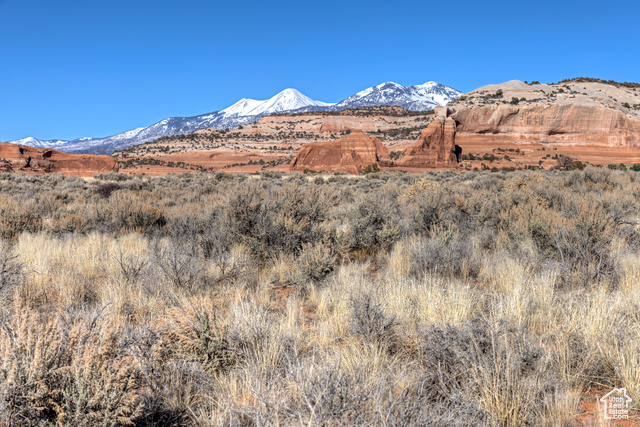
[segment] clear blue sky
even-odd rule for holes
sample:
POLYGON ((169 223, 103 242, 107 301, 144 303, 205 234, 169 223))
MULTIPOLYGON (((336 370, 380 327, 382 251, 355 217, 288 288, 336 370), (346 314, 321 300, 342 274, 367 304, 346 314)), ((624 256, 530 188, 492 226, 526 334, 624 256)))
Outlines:
POLYGON ((0 141, 32 136, 43 139, 71 139, 84 136, 100 137, 151 124, 166 117, 196 115, 225 108, 243 96, 263 100, 290 86, 315 99, 333 103, 365 88, 388 80, 408 86, 434 80, 466 92, 482 85, 514 79, 548 82, 579 75, 624 81, 640 81, 640 3, 636 0, 599 2, 587 0, 493 1, 396 1, 361 0, 285 1, 125 0, 0 0, 0 141))

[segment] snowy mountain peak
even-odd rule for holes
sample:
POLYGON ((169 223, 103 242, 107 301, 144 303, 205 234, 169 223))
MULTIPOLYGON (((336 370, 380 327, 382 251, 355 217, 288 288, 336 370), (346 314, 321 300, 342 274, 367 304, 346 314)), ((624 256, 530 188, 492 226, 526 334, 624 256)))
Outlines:
POLYGON ((16 140, 11 142, 13 143, 23 145, 30 145, 30 146, 39 142, 41 142, 37 139, 32 137, 29 137, 20 139, 16 140))
POLYGON ((388 89, 403 88, 405 87, 401 85, 394 82, 385 82, 375 86, 375 88, 382 89, 388 89))
POLYGON ((41 147, 54 148, 65 144, 69 141, 61 140, 52 140, 46 141, 40 140, 36 138, 30 137, 19 139, 10 142, 12 143, 22 145, 37 147, 41 147))
POLYGON ((337 104, 336 107, 345 108, 350 108, 385 105, 399 106, 411 110, 430 110, 445 104, 463 94, 456 90, 441 84, 431 81, 421 85, 411 86, 405 87, 399 84, 392 82, 387 82, 364 90, 353 95, 337 104))
POLYGON ((254 116, 271 114, 311 107, 325 107, 333 104, 316 101, 304 95, 295 89, 287 88, 274 96, 268 100, 260 101, 252 99, 244 98, 227 108, 221 111, 226 117, 235 116, 254 116))
POLYGON ((289 96, 298 96, 307 98, 302 93, 297 90, 293 88, 287 88, 280 92, 278 95, 289 96))

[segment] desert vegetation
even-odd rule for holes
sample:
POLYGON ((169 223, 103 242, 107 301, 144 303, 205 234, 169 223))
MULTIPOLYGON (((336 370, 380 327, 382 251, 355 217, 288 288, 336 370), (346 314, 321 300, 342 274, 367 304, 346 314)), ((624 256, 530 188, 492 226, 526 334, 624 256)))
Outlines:
POLYGON ((175 425, 349 425, 520 426, 605 425, 594 401, 613 387, 626 387, 636 408, 640 400, 640 227, 640 174, 632 171, 587 167, 582 170, 487 172, 373 173, 361 176, 264 173, 255 175, 201 173, 155 177, 102 174, 90 179, 58 175, 0 174, 0 425, 118 426, 175 425))

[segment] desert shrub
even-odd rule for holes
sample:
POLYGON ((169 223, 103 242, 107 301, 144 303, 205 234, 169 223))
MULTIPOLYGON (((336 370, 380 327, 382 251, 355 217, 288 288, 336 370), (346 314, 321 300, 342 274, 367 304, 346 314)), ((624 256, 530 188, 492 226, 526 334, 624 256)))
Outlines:
MULTIPOLYGON (((416 235, 426 236, 430 235, 433 229, 440 227, 446 227, 460 230, 466 233, 474 230, 487 214, 495 210, 495 208, 486 206, 489 202, 493 203, 493 201, 478 197, 467 189, 450 187, 439 182, 420 180, 413 183, 400 193, 399 198, 403 205, 403 215, 406 219, 408 231, 416 235)), ((494 211, 491 215, 495 215, 494 211)))
POLYGON ((260 173, 260 174, 262 178, 271 179, 282 179, 283 174, 282 172, 272 171, 264 171, 260 173))
POLYGON ((471 242, 458 236, 452 235, 448 233, 443 233, 435 238, 423 239, 411 245, 411 255, 412 261, 410 271, 410 275, 417 278, 422 278, 426 273, 438 274, 451 277, 468 278, 466 277, 475 278, 479 276, 481 265, 480 260, 475 256, 471 242))
POLYGON ((397 222, 397 208, 392 202, 385 200, 377 200, 368 196, 361 199, 353 208, 348 217, 349 227, 348 244, 350 249, 355 250, 375 251, 379 249, 388 250, 400 235, 400 228, 397 222))
MULTIPOLYGON (((166 218, 164 212, 159 208, 150 204, 142 197, 136 197, 132 193, 120 191, 110 197, 108 208, 105 212, 105 219, 109 222, 105 225, 110 226, 110 231, 119 232, 140 232, 144 234, 149 234, 166 225, 166 218)), ((100 216, 95 219, 100 222, 100 216)))
POLYGON ((11 199, 0 199, 0 239, 13 239, 23 232, 28 232, 35 233, 42 230, 43 225, 42 218, 36 214, 30 206, 18 202, 11 199))
POLYGON ((0 296, 5 296, 9 295, 14 287, 22 282, 25 278, 26 274, 24 265, 20 261, 17 255, 14 254, 10 246, 4 241, 0 240, 0 296))
POLYGON ((426 328, 422 334, 421 353, 422 363, 426 372, 425 385, 432 391, 432 398, 444 408, 448 408, 451 412, 465 415, 470 424, 479 425, 483 424, 508 426, 539 425, 547 409, 543 403, 547 394, 553 395, 559 383, 553 376, 543 349, 532 344, 530 340, 520 332, 501 325, 492 326, 485 321, 477 319, 461 327, 433 325, 426 328))
POLYGON ((139 393, 144 410, 136 420, 136 425, 145 426, 189 426, 194 424, 190 409, 201 407, 197 397, 205 393, 210 391, 208 386, 210 382, 209 375, 192 364, 185 361, 173 361, 159 364, 157 360, 149 360, 143 375, 146 387, 139 393))
POLYGON ((444 210, 441 204, 444 194, 439 183, 436 183, 425 180, 415 181, 402 192, 399 196, 400 201, 404 203, 412 224, 411 229, 414 233, 423 234, 429 233, 434 226, 439 224, 441 215, 444 210))
POLYGON ((359 378, 347 372, 342 367, 326 364, 314 370, 308 360, 304 360, 300 365, 293 367, 293 378, 299 386, 303 400, 296 405, 292 415, 301 416, 305 419, 313 420, 317 425, 330 424, 337 419, 344 419, 355 424, 362 424, 368 398, 362 393, 352 392, 361 388, 357 386, 359 378), (309 372, 309 369, 313 369, 312 374, 309 379, 304 378, 305 372, 309 372), (302 405, 303 402, 308 402, 307 405, 302 405))
MULTIPOLYGON (((173 240, 179 241, 184 245, 192 245, 195 252, 199 252, 201 257, 215 267, 215 274, 205 278, 207 285, 216 285, 222 283, 233 282, 250 277, 253 270, 251 266, 252 264, 248 251, 243 248, 237 248, 234 254, 233 237, 229 232, 222 216, 214 213, 214 215, 201 221, 194 218, 183 226, 171 226, 171 235, 173 240), (187 226, 191 223, 191 228, 187 226)), ((185 222, 180 219, 180 223, 185 222)))
MULTIPOLYGON (((155 328, 147 325, 139 327, 130 326, 123 331, 123 343, 127 356, 138 362, 140 377, 144 385, 139 393, 143 411, 135 421, 135 425, 146 426, 164 425, 169 426, 185 426, 193 425, 193 414, 189 411, 201 407, 203 394, 211 392, 211 373, 204 370, 200 360, 189 353, 181 353, 181 345, 168 339, 178 331, 180 334, 188 333, 179 326, 162 322, 155 328)), ((193 320, 188 313, 181 313, 178 317, 183 318, 188 317, 193 320)), ((189 321, 185 321, 182 327, 190 328, 189 321)))
POLYGON ((395 340, 395 331, 396 321, 395 317, 386 313, 381 303, 377 303, 371 293, 366 293, 359 295, 352 295, 349 300, 350 307, 351 311, 350 316, 349 331, 354 335, 363 339, 367 342, 385 346, 391 345, 395 340))
POLYGON ((361 174, 366 175, 371 174, 375 174, 380 172, 381 170, 378 165, 377 163, 372 163, 374 164, 368 165, 362 170, 361 174))
POLYGON ((142 386, 136 365, 130 358, 121 355, 122 348, 119 342, 120 331, 102 318, 99 313, 85 316, 55 314, 41 315, 24 307, 16 306, 16 312, 0 331, 0 352, 4 355, 0 367, 0 419, 7 425, 22 425, 26 421, 31 425, 117 426, 122 425, 132 425, 142 411, 139 393, 142 386))
POLYGON ((570 207, 571 218, 554 224, 551 230, 550 254, 553 260, 557 262, 562 270, 561 278, 564 283, 583 286, 606 277, 615 282, 618 278, 618 262, 613 246, 619 232, 612 219, 605 214, 599 206, 588 202, 577 202, 570 207))
POLYGON ((199 245, 205 259, 212 259, 217 260, 222 258, 226 258, 231 245, 231 237, 226 229, 226 225, 217 215, 207 221, 201 235, 197 236, 199 245))
POLYGON ((8 239, 0 251, 0 280, 13 298, 0 298, 0 425, 96 425, 98 417, 107 425, 272 425, 567 425, 575 420, 581 387, 592 382, 639 391, 637 360, 637 258, 640 242, 637 220, 640 197, 636 172, 589 167, 582 171, 517 171, 510 174, 431 172, 420 175, 378 173, 363 177, 330 176, 326 185, 315 185, 312 177, 235 176, 228 174, 192 174, 97 182, 59 176, 0 174, 0 207, 8 239), (106 199, 95 194, 97 186, 113 182, 121 187, 106 199), (617 319, 609 338, 601 338, 607 317, 617 319), (132 239, 115 237, 133 228, 145 234, 132 239), (552 405, 569 414, 559 422, 552 405), (577 397, 563 401, 567 384, 577 397), (498 321, 503 316, 519 327, 515 329, 498 321), (456 325, 432 324, 448 317, 456 325), (71 233, 94 232, 79 239, 71 233), (462 323, 476 315, 486 319, 462 323), (294 285, 301 293, 280 285, 294 285))
POLYGON ((589 167, 585 169, 583 175, 585 183, 600 184, 604 188, 613 188, 620 187, 614 176, 612 171, 608 169, 602 168, 589 167))
POLYGON ((572 158, 568 156, 561 155, 557 158, 558 168, 569 171, 576 170, 584 170, 584 164, 578 160, 572 158))
POLYGON ((120 182, 134 179, 134 177, 123 173, 121 173, 110 171, 112 172, 104 173, 99 173, 94 175, 94 178, 101 181, 118 181, 120 182))
POLYGON ((323 235, 320 225, 328 213, 332 194, 324 192, 317 187, 304 188, 295 184, 284 186, 276 191, 260 191, 255 187, 251 187, 244 191, 240 191, 230 199, 224 210, 226 214, 226 220, 230 230, 247 245, 256 257, 263 261, 274 256, 281 251, 289 253, 299 253, 305 243, 311 243, 319 241, 323 235))
POLYGON ((334 266, 336 261, 336 257, 328 246, 323 244, 305 245, 301 255, 295 260, 295 274, 289 279, 291 284, 299 287, 302 289, 309 283, 317 284, 334 270, 334 266))
POLYGON ((150 263, 148 256, 132 255, 125 255, 122 250, 119 250, 115 258, 116 263, 119 268, 119 273, 123 281, 127 284, 132 285, 140 282, 150 263))
POLYGON ((183 241, 176 241, 172 239, 162 240, 156 237, 151 243, 151 260, 160 272, 164 279, 179 289, 194 290, 202 285, 202 281, 204 273, 204 267, 201 262, 196 246, 192 243, 183 241))
POLYGON ((120 185, 114 182, 109 182, 107 183, 99 184, 95 191, 99 196, 103 198, 108 199, 114 191, 121 189, 120 185))
POLYGON ((63 233, 68 232, 83 233, 87 232, 90 226, 89 219, 83 215, 71 212, 68 212, 59 217, 55 219, 55 222, 51 226, 51 230, 56 233, 63 233))
POLYGON ((198 363, 203 369, 210 373, 214 373, 226 370, 232 366, 236 361, 235 353, 226 337, 226 332, 220 325, 215 311, 210 300, 206 299, 202 302, 188 302, 181 307, 177 307, 167 311, 166 326, 162 331, 164 338, 164 344, 172 350, 171 354, 185 360, 198 363))

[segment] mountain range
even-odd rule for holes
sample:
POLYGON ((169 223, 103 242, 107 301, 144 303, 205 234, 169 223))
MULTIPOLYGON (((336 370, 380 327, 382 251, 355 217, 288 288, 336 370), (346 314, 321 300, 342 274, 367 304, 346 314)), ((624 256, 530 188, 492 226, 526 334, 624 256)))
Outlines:
POLYGON ((262 101, 244 98, 225 109, 197 116, 167 118, 147 127, 141 127, 104 138, 84 137, 69 141, 65 140, 41 140, 31 137, 10 141, 15 144, 51 148, 70 153, 111 154, 116 151, 163 137, 190 133, 205 128, 229 129, 254 122, 264 116, 279 113, 291 113, 313 111, 335 111, 353 108, 387 105, 397 106, 416 111, 431 110, 459 97, 463 93, 452 88, 436 82, 428 82, 422 85, 404 86, 390 81, 359 92, 335 104, 316 101, 293 89, 286 89, 269 99, 262 101))

